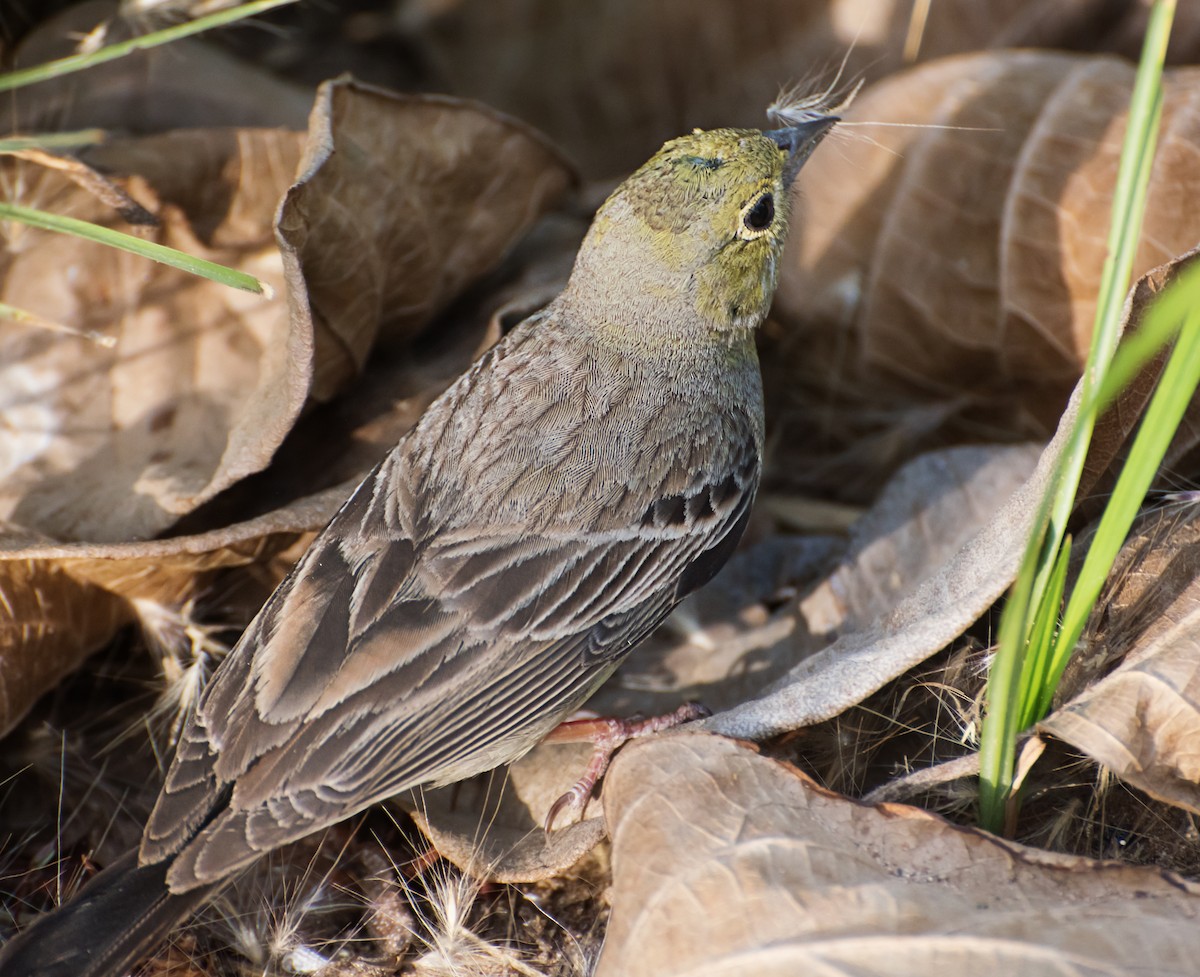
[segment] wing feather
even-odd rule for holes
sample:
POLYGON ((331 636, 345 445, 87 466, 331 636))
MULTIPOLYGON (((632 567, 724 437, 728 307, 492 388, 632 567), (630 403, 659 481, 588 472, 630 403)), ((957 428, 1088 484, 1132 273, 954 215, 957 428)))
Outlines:
MULTIPOLYGON (((168 880, 176 892, 217 879, 261 854, 403 789, 458 780, 518 757, 587 697, 688 591, 709 577, 743 529, 758 480, 760 431, 749 412, 720 418, 719 428, 686 442, 669 426, 627 460, 580 458, 560 468, 581 485, 557 487, 526 454, 535 450, 516 437, 508 448, 512 470, 489 482, 493 496, 475 499, 452 475, 453 442, 431 450, 431 438, 451 440, 470 426, 458 417, 438 418, 399 445, 354 494, 260 613, 207 691, 146 830, 142 852, 144 862, 178 852, 168 880), (637 463, 664 480, 657 494, 598 482, 595 469, 602 460, 615 471, 637 463), (559 499, 587 490, 605 507, 583 506, 590 516, 554 519, 559 499), (500 485, 522 486, 519 501, 510 500, 500 485), (425 478, 434 457, 441 467, 438 481, 425 478), (714 456, 713 441, 727 447, 714 456)), ((536 416, 562 424, 588 423, 582 414, 544 411, 536 416)), ((483 464, 465 441, 463 468, 483 464)), ((605 451, 626 450, 615 437, 597 439, 605 451)), ((569 445, 570 430, 556 436, 569 445)))

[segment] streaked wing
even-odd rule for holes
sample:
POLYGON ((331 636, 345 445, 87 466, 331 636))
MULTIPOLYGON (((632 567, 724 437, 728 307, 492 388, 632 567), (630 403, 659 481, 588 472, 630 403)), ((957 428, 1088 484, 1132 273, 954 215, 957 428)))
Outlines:
POLYGON ((593 526, 507 524, 482 518, 463 530, 435 527, 420 535, 431 503, 423 497, 422 471, 405 459, 403 442, 350 499, 268 603, 216 677, 185 736, 143 840, 142 859, 148 862, 180 850, 169 879, 174 890, 218 878, 259 855, 409 787, 455 781, 514 759, 534 745, 568 712, 579 705, 685 594, 707 580, 724 561, 746 522, 758 477, 757 443, 747 427, 719 477, 692 479, 681 492, 638 506, 636 498, 593 526))

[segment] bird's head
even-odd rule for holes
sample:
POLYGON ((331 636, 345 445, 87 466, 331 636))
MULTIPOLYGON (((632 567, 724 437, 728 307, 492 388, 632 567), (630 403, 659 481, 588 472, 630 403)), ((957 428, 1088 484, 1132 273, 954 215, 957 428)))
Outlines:
POLYGON ((659 323, 677 336, 699 327, 717 333, 745 332, 758 326, 768 311, 777 281, 778 261, 788 229, 790 184, 802 164, 837 119, 823 116, 794 127, 768 132, 746 129, 698 130, 669 142, 615 190, 600 209, 580 251, 568 292, 585 301, 610 329, 655 328, 659 323))

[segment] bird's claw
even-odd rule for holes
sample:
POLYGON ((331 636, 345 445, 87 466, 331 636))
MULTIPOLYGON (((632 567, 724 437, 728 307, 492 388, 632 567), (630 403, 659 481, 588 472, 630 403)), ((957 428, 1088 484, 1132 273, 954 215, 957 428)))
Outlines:
POLYGON ((547 741, 568 742, 589 741, 593 742, 593 753, 583 774, 573 787, 551 805, 545 820, 545 831, 550 832, 561 814, 568 811, 572 816, 567 823, 573 823, 581 818, 597 783, 604 774, 615 752, 629 740, 660 732, 711 715, 711 711, 700 703, 687 702, 671 713, 654 717, 625 719, 605 718, 562 723, 547 737, 547 741))

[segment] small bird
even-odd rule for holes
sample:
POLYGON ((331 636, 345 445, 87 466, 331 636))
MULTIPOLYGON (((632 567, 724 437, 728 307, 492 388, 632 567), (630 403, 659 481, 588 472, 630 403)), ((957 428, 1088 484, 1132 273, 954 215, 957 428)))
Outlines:
POLYGON ((103 870, 69 903, 37 921, 0 950, 1 977, 114 977, 124 973, 223 883, 267 852, 332 824, 405 789, 459 781, 520 757, 584 702, 682 598, 709 580, 728 558, 744 530, 759 480, 764 437, 762 390, 754 334, 770 307, 789 218, 788 185, 837 118, 828 115, 782 130, 700 129, 671 141, 614 191, 595 216, 563 293, 493 346, 434 403, 351 496, 261 610, 215 674, 187 725, 138 849, 103 870))

